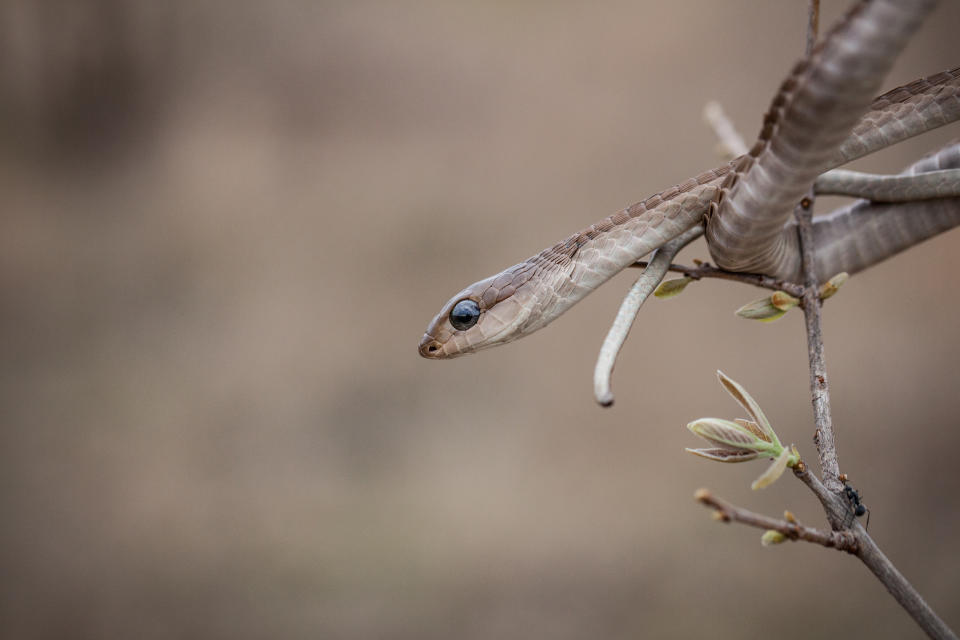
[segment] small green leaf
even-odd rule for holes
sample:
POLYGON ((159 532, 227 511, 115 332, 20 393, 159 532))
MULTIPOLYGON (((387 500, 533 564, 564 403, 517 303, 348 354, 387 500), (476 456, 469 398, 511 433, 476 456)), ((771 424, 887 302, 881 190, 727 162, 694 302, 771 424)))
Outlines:
POLYGON ((719 447, 721 448, 711 448, 699 449, 685 448, 687 452, 709 459, 720 462, 729 463, 735 463, 748 461, 757 458, 760 454, 754 451, 737 451, 730 449, 719 447))
POLYGON ((654 292, 655 297, 665 299, 679 295, 693 279, 688 277, 666 280, 659 285, 654 292))
POLYGON ((759 427, 766 436, 767 441, 780 445, 779 441, 769 421, 758 404, 746 390, 742 385, 730 378, 719 369, 717 375, 720 382, 729 395, 753 418, 755 425, 759 427))
POLYGON ((756 433, 731 421, 715 418, 702 418, 686 425, 693 433, 721 447, 735 451, 759 452, 771 455, 779 455, 781 447, 773 444, 762 438, 758 437, 756 433))
POLYGON ((835 294, 839 289, 849 278, 849 274, 846 272, 842 272, 829 279, 827 283, 823 284, 820 289, 819 293, 822 300, 827 299, 835 294))
POLYGON ((777 480, 783 473, 787 466, 787 462, 791 455, 791 451, 787 448, 783 448, 779 455, 761 476, 752 483, 751 487, 754 491, 768 486, 777 480))
POLYGON ((800 304, 800 300, 783 291, 776 291, 770 297, 770 304, 774 307, 782 311, 786 311, 800 304))
POLYGON ((740 317, 768 322, 776 320, 784 315, 787 311, 779 309, 772 304, 770 296, 761 299, 755 300, 739 308, 735 313, 740 317))
POLYGON ((787 537, 781 532, 774 530, 768 530, 761 536, 761 544, 764 546, 770 546, 780 544, 786 541, 787 537))
POLYGON ((769 442, 772 442, 771 438, 767 435, 759 425, 755 422, 738 418, 733 421, 743 427, 748 429, 763 439, 769 442))
POLYGON ((791 444, 790 447, 790 454, 787 462, 787 466, 791 468, 795 468, 801 461, 801 457, 795 445, 791 444))

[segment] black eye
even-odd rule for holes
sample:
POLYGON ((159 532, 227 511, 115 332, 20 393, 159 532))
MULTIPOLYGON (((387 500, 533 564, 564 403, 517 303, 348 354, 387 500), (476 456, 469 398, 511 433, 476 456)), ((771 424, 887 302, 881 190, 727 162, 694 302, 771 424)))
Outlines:
POLYGON ((464 330, 468 329, 476 324, 480 315, 480 311, 477 303, 470 299, 466 299, 458 302, 452 309, 449 317, 451 323, 456 330, 464 330))

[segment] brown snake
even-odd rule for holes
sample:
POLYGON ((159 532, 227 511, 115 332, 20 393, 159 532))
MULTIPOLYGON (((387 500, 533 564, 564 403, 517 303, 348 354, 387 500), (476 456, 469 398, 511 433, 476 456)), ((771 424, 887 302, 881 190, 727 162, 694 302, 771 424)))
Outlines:
MULTIPOLYGON (((773 101, 758 142, 749 153, 613 214, 518 264, 468 287, 451 298, 434 318, 420 342, 419 354, 431 359, 450 358, 515 340, 548 324, 612 276, 689 229, 707 221, 707 239, 715 261, 729 270, 763 273, 785 279, 795 278, 800 271, 796 235, 788 221, 790 212, 818 176, 835 167, 921 133, 960 119, 960 67, 893 89, 870 102, 895 57, 933 3, 928 1, 875 0, 858 4, 790 75, 773 101)), ((842 271, 857 272, 960 222, 960 198, 946 198, 928 216, 916 212, 909 223, 910 203, 891 206, 863 203, 816 221, 816 271, 821 279, 842 271)), ((912 168, 912 173, 960 167, 960 145, 912 168)), ((887 191, 910 188, 896 184, 887 191)))

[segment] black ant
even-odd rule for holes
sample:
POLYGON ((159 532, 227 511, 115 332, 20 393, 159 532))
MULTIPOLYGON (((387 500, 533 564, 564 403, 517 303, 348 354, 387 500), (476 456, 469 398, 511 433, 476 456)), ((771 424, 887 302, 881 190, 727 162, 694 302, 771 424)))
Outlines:
POLYGON ((852 507, 852 513, 854 517, 860 517, 867 514, 866 528, 869 528, 870 514, 870 510, 863 505, 859 492, 849 485, 845 483, 844 488, 844 493, 848 501, 852 507))

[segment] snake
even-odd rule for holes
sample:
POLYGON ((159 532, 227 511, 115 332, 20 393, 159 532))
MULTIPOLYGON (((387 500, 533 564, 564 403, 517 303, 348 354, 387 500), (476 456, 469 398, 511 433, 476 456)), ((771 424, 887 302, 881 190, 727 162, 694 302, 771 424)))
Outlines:
MULTIPOLYGON (((797 235, 789 216, 820 175, 830 176, 836 189, 857 178, 828 171, 895 143, 960 119, 960 67, 916 80, 871 100, 900 50, 935 3, 931 0, 864 0, 855 5, 804 59, 797 63, 779 89, 765 117, 758 140, 748 153, 649 197, 575 233, 518 264, 468 286, 450 298, 431 321, 417 347, 421 356, 430 359, 448 359, 514 341, 547 325, 616 274, 688 230, 704 224, 710 253, 721 269, 770 275, 785 280, 800 279, 800 258, 797 235)), ((814 221, 814 270, 821 281, 839 272, 855 273, 960 223, 960 205, 954 178, 933 207, 913 201, 885 205, 865 200, 814 221)), ((881 189, 887 202, 910 201, 917 182, 910 177, 960 167, 960 144, 953 144, 908 168, 897 180, 887 181, 881 189)))

